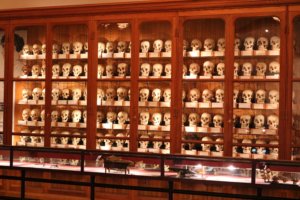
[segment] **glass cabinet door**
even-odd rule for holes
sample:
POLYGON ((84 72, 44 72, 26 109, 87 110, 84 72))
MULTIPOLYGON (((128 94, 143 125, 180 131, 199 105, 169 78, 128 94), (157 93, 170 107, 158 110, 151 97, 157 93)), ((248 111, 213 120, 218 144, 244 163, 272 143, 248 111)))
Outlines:
POLYGON ((52 57, 52 67, 51 114, 51 147, 64 148, 86 148, 86 142, 87 98, 88 49, 88 26, 85 24, 64 24, 53 26, 52 57))
POLYGON ((278 159, 278 151, 279 107, 279 102, 280 56, 280 19, 276 17, 255 17, 251 18, 238 18, 235 23, 234 58, 234 80, 233 103, 234 111, 233 120, 234 124, 233 133, 233 156, 247 158, 274 159, 278 159))
POLYGON ((5 45, 4 40, 5 42, 4 32, 1 28, 0 31, 0 145, 4 144, 3 143, 3 123, 4 105, 4 76, 5 62, 4 64, 5 56, 5 45))
POLYGON ((172 42, 172 24, 168 21, 149 21, 140 23, 139 30, 140 49, 139 56, 139 80, 138 78, 139 96, 138 111, 139 115, 138 136, 138 152, 170 153, 170 128, 172 116, 170 112, 171 102, 171 86, 172 68, 171 64, 172 42))
POLYGON ((99 23, 97 29, 98 34, 97 37, 98 44, 97 89, 97 118, 95 123, 97 123, 97 140, 96 148, 101 150, 124 151, 129 151, 130 123, 130 99, 131 77, 131 24, 126 22, 114 23, 99 23))
POLYGON ((183 45, 182 98, 182 131, 181 150, 183 154, 207 156, 223 156, 223 130, 224 112, 223 113, 224 104, 225 56, 225 22, 221 19, 191 19, 185 21, 183 25, 183 45))

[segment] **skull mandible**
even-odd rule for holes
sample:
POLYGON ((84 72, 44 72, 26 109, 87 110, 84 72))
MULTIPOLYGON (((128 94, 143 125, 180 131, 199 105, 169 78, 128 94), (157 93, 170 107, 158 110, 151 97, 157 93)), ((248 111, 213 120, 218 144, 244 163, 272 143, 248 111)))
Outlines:
POLYGON ((280 50, 280 38, 277 36, 272 36, 270 39, 271 49, 274 50, 280 50))
POLYGON ((72 112, 72 122, 77 123, 79 123, 81 119, 82 115, 82 112, 79 110, 75 110, 73 111, 72 112))
POLYGON ((240 118, 241 129, 242 128, 247 128, 247 130, 250 126, 251 120, 251 116, 249 115, 242 115, 240 118))
POLYGON ((266 72, 267 68, 267 64, 263 62, 258 62, 256 65, 256 75, 259 76, 264 76, 266 72))
POLYGON ((206 103, 207 102, 211 102, 213 95, 212 91, 208 89, 204 89, 206 90, 203 90, 202 95, 202 101, 206 103))
POLYGON ((195 113, 190 113, 188 117, 189 125, 191 127, 196 127, 198 125, 200 117, 199 118, 199 114, 195 113))
POLYGON ((214 69, 215 66, 213 62, 209 61, 205 61, 203 64, 203 68, 204 76, 212 76, 214 69))
POLYGON ((264 115, 260 115, 262 114, 258 115, 255 115, 254 120, 254 124, 255 128, 259 129, 257 128, 263 128, 265 123, 265 119, 264 115))
POLYGON ((243 104, 244 103, 251 103, 253 95, 253 91, 251 90, 244 90, 242 93, 243 104))
POLYGON ((192 51, 197 51, 201 50, 202 46, 202 42, 201 41, 197 39, 193 39, 191 42, 191 45, 192 51))
POLYGON ((157 88, 155 88, 152 92, 152 101, 155 102, 159 102, 161 98, 162 94, 161 96, 161 89, 157 88))
POLYGON ((39 100, 42 94, 42 89, 40 88, 34 88, 32 92, 32 99, 35 100, 39 100))
POLYGON ((221 128, 223 125, 223 116, 218 114, 213 117, 213 121, 214 127, 219 128, 221 128))
POLYGON ((154 53, 155 52, 157 52, 158 53, 162 51, 163 43, 163 41, 161 40, 155 40, 153 44, 154 53))
POLYGON ((217 89, 215 93, 215 98, 217 103, 224 103, 224 90, 222 89, 217 89))
POLYGON ((140 124, 143 125, 148 125, 150 116, 149 112, 141 112, 140 115, 140 124))
POLYGON ((279 102, 279 92, 276 90, 270 90, 268 96, 269 102, 272 104, 278 104, 279 102))
POLYGON ((128 113, 124 111, 120 111, 117 115, 118 124, 125 124, 128 120, 128 113))
POLYGON ((160 113, 153 113, 152 116, 152 121, 153 125, 158 126, 161 124, 162 118, 162 114, 160 113))
POLYGON ((266 91, 261 89, 260 89, 256 91, 255 97, 256 99, 256 103, 260 103, 261 104, 265 103, 266 95, 266 91))
POLYGON ((205 128, 209 127, 211 120, 211 114, 207 113, 203 113, 201 116, 201 127, 205 127, 205 128))
POLYGON ((116 100, 121 101, 125 101, 127 96, 127 89, 123 87, 119 87, 118 89, 117 87, 117 97, 118 99, 116 100))
POLYGON ((61 95, 61 90, 58 88, 53 88, 51 92, 52 98, 52 100, 56 101, 59 100, 59 99, 61 95))
POLYGON ((127 63, 119 63, 117 66, 117 72, 119 77, 125 77, 127 73, 128 67, 127 63))
POLYGON ((117 47, 118 53, 124 53, 126 51, 127 47, 127 43, 124 41, 120 41, 117 43, 117 47))
POLYGON ((225 38, 219 38, 217 42, 218 51, 224 52, 225 50, 225 38))
POLYGON ((200 93, 199 89, 195 88, 194 88, 190 90, 189 93, 189 97, 191 102, 198 102, 200 98, 200 93))
POLYGON ((148 41, 142 41, 141 44, 141 49, 142 53, 148 53, 150 48, 150 42, 148 41))
POLYGON ((190 75, 198 75, 200 71, 200 66, 196 63, 192 63, 189 65, 189 69, 190 75))
POLYGON ((255 38, 253 37, 246 37, 244 41, 244 46, 246 51, 250 51, 253 50, 254 45, 255 41, 255 38))
POLYGON ((160 77, 162 73, 163 69, 163 68, 162 64, 157 63, 153 65, 153 76, 156 77, 160 77))
POLYGON ((60 68, 59 64, 54 64, 52 67, 52 76, 55 77, 59 76, 60 74, 60 68))
POLYGON ((68 42, 63 42, 62 44, 62 48, 63 54, 70 54, 71 44, 68 42))
POLYGON ((81 65, 77 65, 73 66, 72 72, 73 70, 73 75, 76 77, 78 77, 82 74, 83 70, 81 65))
POLYGON ((170 40, 166 40, 164 44, 165 52, 171 52, 172 50, 172 41, 170 40))
POLYGON ((267 50, 268 48, 268 43, 269 43, 267 38, 263 37, 259 37, 257 41, 258 50, 267 50))
POLYGON ((164 101, 165 102, 171 102, 171 90, 172 89, 169 88, 165 89, 163 93, 164 101))
POLYGON ((148 77, 150 73, 150 64, 148 63, 143 63, 140 68, 140 72, 142 77, 148 77))
POLYGON ((242 71, 244 76, 251 76, 253 68, 252 63, 248 62, 247 62, 243 64, 242 67, 242 71))
POLYGON ((148 88, 144 88, 140 89, 139 93, 140 101, 143 102, 147 102, 149 97, 149 94, 150 92, 148 88))
POLYGON ((277 115, 269 115, 267 118, 267 122, 269 130, 270 129, 277 130, 279 125, 279 119, 277 115))
POLYGON ((209 39, 205 39, 204 44, 204 50, 207 51, 213 51, 215 48, 215 41, 211 38, 207 38, 209 39))
POLYGON ((41 71, 40 66, 38 64, 34 64, 36 65, 33 65, 31 69, 32 75, 32 77, 36 77, 35 78, 39 76, 41 71))
POLYGON ((64 63, 62 67, 63 77, 68 77, 70 74, 72 70, 71 71, 72 67, 70 63, 65 63, 65 65, 64 63))
POLYGON ((222 61, 221 63, 218 63, 216 69, 217 67, 217 75, 220 76, 224 76, 225 69, 225 65, 222 61))

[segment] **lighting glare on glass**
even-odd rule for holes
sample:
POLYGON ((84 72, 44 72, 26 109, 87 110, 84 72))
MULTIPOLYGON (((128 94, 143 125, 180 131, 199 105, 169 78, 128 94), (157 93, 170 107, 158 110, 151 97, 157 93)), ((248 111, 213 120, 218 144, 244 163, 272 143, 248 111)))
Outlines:
POLYGON ((227 167, 229 169, 227 170, 233 171, 237 168, 232 165, 231 165, 227 167))
POLYGON ((270 31, 267 29, 265 29, 265 32, 268 33, 270 31))

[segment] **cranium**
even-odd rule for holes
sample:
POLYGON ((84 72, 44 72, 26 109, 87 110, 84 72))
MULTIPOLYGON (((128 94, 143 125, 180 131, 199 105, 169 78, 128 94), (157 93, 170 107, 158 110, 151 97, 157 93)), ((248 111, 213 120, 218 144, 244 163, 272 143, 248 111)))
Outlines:
POLYGON ((152 117, 152 121, 153 125, 158 126, 161 124, 162 118, 162 114, 160 113, 153 113, 151 119, 152 117))
POLYGON ((165 53, 166 52, 171 52, 172 50, 172 41, 170 40, 166 40, 164 44, 165 53))
POLYGON ((272 36, 270 39, 271 49, 274 50, 280 50, 280 38, 277 36, 272 36))
POLYGON ((63 54, 70 54, 71 46, 72 45, 68 42, 64 42, 63 44, 62 42, 62 48, 63 54))
POLYGON ((163 117, 164 122, 166 126, 170 126, 171 124, 171 116, 170 112, 166 112, 163 117))
POLYGON ((127 89, 123 87, 119 87, 118 89, 117 87, 117 97, 118 99, 116 100, 121 101, 125 101, 127 96, 127 89))
POLYGON ((202 146, 202 151, 209 152, 211 148, 212 144, 206 144, 207 141, 208 142, 213 142, 213 141, 210 137, 206 136, 207 137, 203 137, 201 141, 204 142, 206 143, 200 145, 202 146))
POLYGON ((27 89, 22 89, 22 97, 25 101, 25 99, 28 100, 31 96, 31 90, 27 89))
POLYGON ((41 46, 38 44, 33 44, 32 49, 33 55, 37 55, 41 54, 41 46))
POLYGON ((114 74, 115 70, 114 65, 109 64, 107 65, 106 66, 106 76, 111 78, 112 76, 113 78, 114 74))
POLYGON ((59 45, 54 43, 52 46, 52 53, 54 54, 58 54, 60 51, 59 45))
POLYGON ((105 116, 102 112, 98 111, 97 114, 97 123, 102 123, 105 118, 105 116))
POLYGON ((40 116, 40 110, 38 109, 32 109, 30 113, 30 117, 32 121, 38 121, 40 116))
POLYGON ((234 43, 234 50, 238 51, 239 49, 240 51, 241 40, 239 38, 235 38, 234 43))
POLYGON ((98 67, 97 78, 101 78, 104 74, 104 70, 105 70, 104 66, 100 64, 98 64, 98 67))
POLYGON ((32 92, 32 99, 35 100, 39 100, 42 94, 42 89, 40 88, 34 88, 32 92))
POLYGON ((106 100, 109 101, 114 101, 114 100, 116 96, 116 90, 113 88, 108 88, 106 91, 106 100))
POLYGON ((27 65, 23 65, 22 68, 22 75, 28 76, 31 70, 31 68, 27 65))
POLYGON ((128 120, 128 113, 123 111, 122 111, 118 113, 117 116, 118 124, 125 124, 128 120))
POLYGON ((153 76, 156 77, 160 77, 162 73, 163 69, 163 68, 162 64, 157 63, 153 65, 153 76))
POLYGON ((251 116, 249 115, 242 115, 240 118, 241 129, 242 128, 249 128, 250 126, 251 120, 251 116))
POLYGON ((246 51, 250 51, 253 50, 254 45, 255 41, 255 38, 251 37, 246 37, 244 41, 244 46, 246 51))
POLYGON ((238 76, 239 68, 239 63, 235 62, 234 63, 234 76, 238 76))
POLYGON ((139 93, 140 101, 145 102, 149 101, 148 100, 149 94, 150 92, 148 88, 144 88, 140 89, 139 93))
POLYGON ((105 49, 105 44, 102 42, 98 42, 98 53, 104 53, 105 49))
POLYGON ((52 67, 52 76, 55 77, 59 76, 60 74, 60 66, 58 64, 54 64, 52 67))
POLYGON ((105 96, 105 93, 103 89, 97 88, 97 100, 104 100, 105 96))
POLYGON ((161 52, 162 50, 163 45, 163 41, 161 40, 155 40, 153 44, 154 53, 155 52, 161 52))
POLYGON ((243 64, 242 67, 242 71, 244 76, 251 76, 253 68, 251 63, 249 62, 247 62, 243 64))
POLYGON ((141 49, 142 53, 148 53, 150 48, 150 42, 148 41, 142 41, 141 44, 141 49))
POLYGON ((36 77, 35 78, 39 76, 40 74, 40 70, 41 70, 39 65, 35 64, 36 65, 33 65, 31 69, 32 75, 32 77, 36 77))
POLYGON ((28 121, 29 119, 31 110, 27 108, 23 110, 22 113, 22 117, 23 121, 28 121))
POLYGON ((81 99, 82 94, 82 90, 80 88, 76 88, 72 90, 72 92, 73 100, 77 101, 81 99))
POLYGON ((46 76, 46 65, 44 62, 41 67, 41 76, 44 77, 46 76))
POLYGON ((192 51, 197 51, 201 50, 202 46, 202 42, 201 41, 197 39, 193 39, 191 42, 191 45, 192 51))
POLYGON ((140 68, 140 72, 142 77, 148 77, 150 73, 150 64, 148 63, 143 63, 140 68))
POLYGON ((32 47, 30 45, 26 44, 23 46, 22 53, 24 55, 30 55, 31 53, 31 51, 32 47))
POLYGON ((272 74, 279 74, 280 72, 280 64, 276 61, 274 61, 270 63, 269 66, 269 72, 272 74))
POLYGON ((51 113, 51 122, 57 122, 60 115, 59 111, 55 110, 54 109, 51 113))
POLYGON ((166 76, 169 77, 171 77, 172 68, 171 64, 166 64, 165 67, 164 71, 166 76))
POLYGON ((73 111, 72 112, 72 122, 77 123, 79 123, 81 119, 82 115, 82 112, 79 110, 75 110, 73 111))
POLYGON ((186 51, 188 48, 189 44, 187 40, 183 40, 183 51, 186 51))
POLYGON ((51 93, 52 97, 52 100, 56 101, 59 100, 59 99, 61 95, 61 90, 58 88, 53 88, 51 93))
POLYGON ((171 90, 172 89, 169 88, 165 89, 163 94, 164 100, 164 102, 171 102, 171 90))
POLYGON ((213 117, 213 121, 214 127, 219 128, 221 128, 223 125, 223 116, 218 114, 213 117))
POLYGON ((161 89, 157 88, 153 90, 152 93, 152 101, 155 102, 159 102, 161 98, 162 94, 161 96, 161 89))
POLYGON ((68 122, 70 114, 70 111, 68 110, 62 110, 61 113, 62 122, 68 122))
POLYGON ((264 115, 260 115, 262 114, 259 115, 255 115, 254 120, 254 124, 255 128, 263 128, 265 123, 265 119, 264 115))
POLYGON ((212 91, 208 89, 204 89, 206 90, 203 90, 202 95, 202 101, 205 102, 211 102, 213 95, 212 91))
POLYGON ((115 120, 116 122, 117 116, 118 115, 114 112, 107 112, 106 119, 107 117, 107 122, 109 123, 113 123, 115 120))
POLYGON ((279 103, 279 92, 276 90, 270 90, 268 96, 269 101, 271 104, 275 104, 279 103))
POLYGON ((219 38, 217 42, 218 51, 224 52, 225 50, 225 38, 219 38))
POLYGON ((215 98, 217 103, 223 103, 224 101, 224 90, 222 89, 217 89, 215 93, 215 98))
POLYGON ((65 65, 64 63, 62 67, 63 77, 68 77, 70 75, 72 66, 71 65, 70 63, 65 63, 65 65))
POLYGON ((195 113, 190 113, 188 117, 189 125, 190 127, 194 127, 198 125, 200 117, 199 118, 199 114, 195 113))
POLYGON ((215 41, 213 39, 209 38, 207 39, 205 39, 204 44, 204 50, 207 51, 213 51, 215 48, 215 41))
MULTIPOLYGON (((215 147, 216 145, 216 151, 218 152, 222 152, 224 150, 224 146, 220 144, 216 144, 215 147)), ((225 142, 224 141, 223 138, 218 138, 217 137, 216 142, 221 143, 225 142)))
POLYGON ((72 72, 73 70, 73 75, 76 77, 78 77, 82 74, 83 70, 81 65, 77 65, 73 66, 72 72))
POLYGON ((267 50, 268 48, 268 39, 264 37, 259 37, 257 41, 258 50, 267 50))
POLYGON ((115 45, 114 42, 109 41, 109 42, 106 43, 106 48, 105 46, 106 52, 107 53, 113 53, 115 49, 115 45))
POLYGON ((190 75, 198 75, 200 71, 200 66, 196 63, 192 63, 189 65, 189 69, 190 75))
POLYGON ((150 116, 149 112, 141 112, 140 115, 140 124, 143 125, 148 125, 150 116))
POLYGON ((244 103, 251 103, 251 102, 253 95, 253 91, 251 90, 244 90, 242 93, 243 104, 244 103))
POLYGON ((258 90, 257 90, 255 95, 256 101, 256 103, 265 103, 266 95, 266 91, 261 89, 260 89, 258 90))
POLYGON ((233 95, 233 102, 236 103, 237 103, 237 99, 239 94, 239 90, 235 89, 234 88, 233 95))
POLYGON ((128 67, 127 63, 119 63, 117 66, 117 72, 119 77, 125 77, 127 73, 128 67))
POLYGON ((224 76, 225 68, 225 64, 223 63, 218 63, 216 69, 217 67, 217 75, 220 76, 224 76))
POLYGON ((118 53, 124 53, 126 51, 127 47, 127 43, 124 41, 120 41, 117 43, 117 47, 118 53))
POLYGON ((201 116, 201 127, 209 127, 211 120, 211 114, 207 113, 203 113, 201 116))
POLYGON ((277 130, 279 125, 279 119, 277 115, 269 115, 267 118, 267 120, 268 128, 271 129, 277 130))
POLYGON ((196 88, 194 88, 190 90, 189 93, 189 97, 191 102, 198 102, 200 98, 200 91, 196 88))
POLYGON ((203 68, 204 76, 212 76, 213 72, 214 72, 214 68, 215 66, 213 62, 209 61, 205 61, 203 64, 203 68))
POLYGON ((258 62, 256 65, 256 75, 259 76, 264 76, 266 72, 267 68, 267 64, 263 62, 258 62))
POLYGON ((42 44, 41 49, 42 54, 46 54, 46 44, 42 44))
POLYGON ((62 96, 64 100, 68 100, 70 98, 71 94, 70 90, 66 88, 62 90, 62 96))

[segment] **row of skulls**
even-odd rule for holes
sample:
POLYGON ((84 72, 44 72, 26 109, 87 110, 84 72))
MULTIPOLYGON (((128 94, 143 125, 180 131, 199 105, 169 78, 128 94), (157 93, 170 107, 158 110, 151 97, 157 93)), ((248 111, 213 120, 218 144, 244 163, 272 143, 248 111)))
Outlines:
POLYGON ((25 76, 33 76, 31 77, 35 78, 39 76, 45 77, 46 73, 46 66, 44 62, 43 62, 41 67, 39 64, 35 64, 31 66, 27 65, 23 65, 21 71, 22 69, 22 75, 25 76))
MULTIPOLYGON (((215 63, 214 63, 211 61, 205 61, 202 66, 203 75, 206 76, 210 76, 214 75, 223 76, 225 73, 225 64, 222 62, 218 63, 216 67, 215 68, 215 63)), ((201 68, 199 64, 197 63, 191 63, 188 69, 186 65, 183 65, 183 76, 188 76, 186 75, 194 76, 198 76, 201 72, 201 68)))
POLYGON ((33 109, 31 110, 28 108, 22 110, 22 120, 25 121, 45 121, 45 111, 43 108, 42 112, 40 109, 33 109))
POLYGON ((112 111, 107 112, 106 115, 103 112, 99 111, 97 113, 97 123, 103 123, 118 124, 122 125, 127 124, 129 124, 130 120, 129 115, 126 111, 121 111, 117 113, 112 111))
POLYGON ((80 110, 73 110, 73 111, 65 109, 61 111, 61 112, 57 110, 53 110, 51 113, 51 121, 54 122, 72 122, 77 123, 81 122, 86 123, 87 116, 87 112, 85 109, 83 112, 80 110))
POLYGON ((194 88, 190 90, 189 89, 188 96, 187 98, 185 90, 182 91, 182 100, 185 101, 195 102, 199 102, 201 97, 203 103, 212 102, 223 103, 224 101, 224 90, 219 88, 215 90, 215 95, 212 90, 206 89, 203 90, 201 95, 200 89, 194 88))
MULTIPOLYGON (((193 39, 191 42, 190 46, 189 47, 189 43, 187 40, 183 40, 183 50, 190 51, 188 50, 195 51, 199 51, 203 49, 205 51, 212 51, 216 49, 216 44, 215 40, 211 38, 208 38, 204 40, 204 44, 198 39, 193 39)), ((225 39, 223 38, 219 38, 217 41, 217 51, 225 52, 225 39)))
POLYGON ((170 63, 167 64, 163 66, 162 64, 158 63, 153 64, 152 66, 148 63, 142 63, 140 67, 140 76, 145 77, 153 76, 154 77, 159 77, 163 75, 169 77, 171 77, 171 73, 172 67, 170 63))
POLYGON ((165 139, 166 140, 170 139, 169 136, 163 137, 165 136, 159 135, 155 135, 152 137, 150 137, 151 133, 147 133, 149 134, 144 134, 140 135, 139 139, 143 139, 144 140, 140 141, 139 140, 138 147, 144 149, 150 148, 159 149, 164 149, 169 150, 170 148, 170 142, 166 142, 160 141, 165 139), (152 139, 151 138, 155 139, 155 141, 147 141, 148 139, 152 139))
POLYGON ((273 75, 281 73, 280 72, 280 66, 279 62, 275 61, 271 61, 268 66, 265 62, 257 62, 254 68, 252 63, 248 62, 243 63, 241 67, 241 70, 239 65, 236 61, 234 64, 234 76, 242 75, 245 76, 250 76, 255 74, 257 76, 264 76, 267 74, 273 75), (268 73, 267 71, 268 69, 268 73))
POLYGON ((182 114, 182 125, 187 125, 190 127, 197 127, 199 126, 205 128, 212 127, 219 128, 223 127, 223 116, 220 114, 215 114, 213 117, 212 114, 208 113, 205 112, 200 115, 197 113, 189 113, 188 118, 186 114, 182 114))
POLYGON ((44 137, 32 136, 20 136, 20 142, 25 143, 44 143, 44 137))
POLYGON ((169 126, 171 123, 171 116, 170 112, 167 112, 163 114, 161 113, 152 113, 150 117, 150 113, 146 111, 144 111, 139 114, 139 120, 141 125, 150 125, 158 126, 162 125, 169 126))
POLYGON ((87 76, 88 64, 84 64, 84 66, 77 64, 73 66, 72 65, 71 63, 64 63, 61 67, 60 64, 54 64, 52 67, 52 76, 55 77, 61 76, 66 77, 72 76, 77 77, 84 75, 87 76))
POLYGON ((51 137, 51 144, 55 144, 70 145, 86 145, 86 138, 70 137, 51 137))
POLYGON ((128 140, 116 139, 99 139, 98 138, 97 143, 100 148, 105 146, 106 148, 109 147, 128 148, 129 144, 128 146, 128 140))
POLYGON ((267 127, 268 129, 277 130, 279 125, 279 118, 277 115, 273 114, 269 115, 267 118, 263 115, 261 114, 253 116, 246 114, 247 115, 235 116, 234 117, 234 126, 238 128, 243 128, 247 129, 252 128, 265 128, 267 127))
POLYGON ((98 42, 98 53, 120 53, 131 52, 131 42, 123 41, 113 42, 115 41, 109 41, 105 43, 103 42, 98 42))
MULTIPOLYGON (((254 48, 258 50, 269 50, 267 49, 275 50, 279 50, 280 48, 280 38, 277 36, 273 36, 269 39, 265 37, 259 37, 255 43, 255 37, 253 37, 250 36, 245 38, 243 44, 245 52, 246 51, 254 50, 254 48)), ((235 50, 240 50, 241 48, 241 39, 237 38, 236 37, 234 42, 235 50)))
POLYGON ((120 87, 116 89, 114 88, 108 88, 105 90, 101 88, 98 88, 97 91, 97 100, 100 101, 116 101, 114 100, 121 101, 125 101, 130 100, 130 89, 128 89, 124 87, 120 87))
POLYGON ((139 101, 144 102, 148 102, 146 101, 150 100, 154 102, 158 102, 163 100, 165 102, 170 102, 171 100, 171 89, 169 88, 167 88, 162 91, 162 89, 158 88, 153 89, 150 96, 150 89, 148 88, 141 88, 139 91, 139 101))
MULTIPOLYGON (((262 154, 266 154, 268 149, 270 154, 273 154, 278 155, 278 148, 270 147, 271 148, 260 147, 240 146, 238 147, 234 147, 234 150, 238 153, 244 153, 249 154, 253 153, 262 154)), ((268 142, 265 140, 261 139, 257 139, 254 141, 250 139, 245 138, 240 142, 245 145, 251 144, 262 145, 278 145, 278 141, 276 140, 272 140, 268 142)), ((238 141, 234 139, 236 141, 233 143, 238 143, 238 141)))
POLYGON ((267 96, 267 91, 260 89, 255 92, 249 89, 243 90, 241 94, 240 93, 238 89, 234 89, 233 94, 233 99, 234 103, 242 102, 245 103, 254 103, 252 102, 259 103, 266 103, 275 104, 279 103, 279 92, 276 90, 270 90, 267 96))
POLYGON ((130 73, 129 65, 126 63, 118 63, 116 68, 113 64, 108 64, 105 66, 101 64, 98 64, 97 68, 98 72, 97 73, 97 77, 100 78, 104 76, 109 77, 107 78, 116 76, 120 77, 124 77, 130 73))
POLYGON ((71 89, 66 88, 61 90, 62 89, 57 88, 53 88, 51 92, 52 100, 56 101, 59 100, 76 100, 74 101, 83 100, 87 100, 87 90, 86 88, 83 90, 79 88, 75 88, 71 90, 71 89))
POLYGON ((201 138, 201 142, 204 142, 201 144, 196 144, 188 143, 182 144, 182 148, 185 150, 195 150, 207 152, 213 151, 218 152, 222 152, 224 150, 224 146, 221 144, 211 144, 215 142, 218 143, 222 143, 224 142, 223 138, 217 138, 214 140, 210 137, 206 136, 201 138))
POLYGON ((163 40, 158 39, 154 41, 153 40, 152 49, 151 46, 150 41, 145 41, 147 40, 141 41, 140 48, 141 52, 143 53, 147 53, 153 50, 153 52, 158 53, 163 52, 161 51, 167 52, 171 52, 172 50, 172 41, 170 40, 163 41, 163 40))

